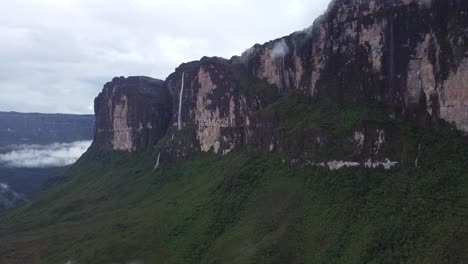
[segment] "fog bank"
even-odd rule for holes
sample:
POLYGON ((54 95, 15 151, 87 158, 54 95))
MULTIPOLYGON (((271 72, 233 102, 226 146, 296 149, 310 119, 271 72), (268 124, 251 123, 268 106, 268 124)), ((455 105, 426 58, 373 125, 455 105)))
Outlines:
POLYGON ((69 165, 75 163, 78 158, 88 149, 92 142, 93 141, 78 141, 70 143, 57 143, 46 145, 18 145, 10 146, 11 151, 4 154, 0 154, 0 166, 19 168, 39 168, 60 167, 69 165))

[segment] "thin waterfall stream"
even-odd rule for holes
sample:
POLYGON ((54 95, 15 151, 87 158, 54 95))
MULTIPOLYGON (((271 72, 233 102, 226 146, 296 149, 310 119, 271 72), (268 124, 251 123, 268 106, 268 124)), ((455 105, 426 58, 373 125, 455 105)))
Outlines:
POLYGON ((185 72, 183 72, 182 77, 181 85, 181 89, 179 97, 179 101, 178 116, 178 129, 179 131, 182 130, 181 113, 182 107, 182 103, 184 88, 184 80, 185 72))

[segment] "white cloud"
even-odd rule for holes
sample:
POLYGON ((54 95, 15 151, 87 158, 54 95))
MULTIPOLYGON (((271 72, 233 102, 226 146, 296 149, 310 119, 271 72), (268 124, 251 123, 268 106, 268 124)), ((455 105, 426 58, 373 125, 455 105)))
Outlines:
POLYGON ((9 147, 11 151, 4 154, 0 154, 0 165, 8 167, 25 168, 35 168, 58 167, 64 166, 72 164, 88 149, 92 142, 93 141, 76 141, 78 142, 66 143, 56 143, 48 145, 14 145, 9 147))
POLYGON ((289 49, 284 39, 283 39, 280 41, 275 43, 275 44, 272 50, 271 51, 271 57, 273 57, 275 59, 279 58, 283 58, 289 53, 289 49))
POLYGON ((10 186, 8 184, 4 183, 0 183, 0 193, 4 193, 10 190, 10 186))
POLYGON ((138 0, 134 1, 114 0, 16 0, 2 2, 2 12, 0 20, 0 110, 79 113, 90 113, 89 106, 104 84, 115 76, 144 75, 162 79, 166 78, 179 64, 206 56, 219 56, 228 58, 238 54, 256 43, 261 43, 283 36, 312 25, 314 19, 327 8, 329 0, 294 0, 290 1, 270 0, 249 1, 245 0, 138 0))

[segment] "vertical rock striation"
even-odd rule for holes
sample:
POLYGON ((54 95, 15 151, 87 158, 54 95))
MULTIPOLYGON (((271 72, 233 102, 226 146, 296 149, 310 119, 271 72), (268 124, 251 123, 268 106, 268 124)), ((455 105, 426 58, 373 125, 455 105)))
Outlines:
MULTIPOLYGON (((184 75, 185 82, 183 95, 180 101, 184 107, 180 113, 184 124, 182 132, 175 130, 178 124, 174 121, 167 135, 168 141, 166 147, 170 146, 170 152, 178 152, 174 156, 185 156, 193 152, 210 152, 218 154, 225 154, 242 145, 247 139, 248 135, 247 131, 251 124, 252 114, 259 109, 260 99, 256 98, 254 90, 256 85, 267 85, 271 90, 275 88, 246 74, 243 69, 231 61, 220 58, 210 58, 206 57, 198 61, 183 64, 172 74, 166 79, 166 84, 173 97, 181 93, 181 76, 184 75)), ((172 120, 177 120, 179 113, 174 110, 172 120)))
MULTIPOLYGON (((227 59, 205 57, 198 61, 181 64, 164 82, 141 77, 118 78, 107 84, 96 102, 96 142, 114 150, 134 151, 155 145, 161 152, 161 160, 182 158, 198 152, 225 154, 241 147, 252 147, 257 150, 305 154, 316 150, 325 151, 334 144, 351 157, 360 156, 371 167, 378 163, 387 164, 387 152, 398 158, 403 147, 398 142, 398 132, 388 124, 376 122, 364 122, 347 134, 338 142, 322 129, 307 129, 293 135, 282 128, 287 118, 278 113, 284 98, 299 95, 305 104, 318 105, 330 102, 340 105, 365 105, 372 102, 383 106, 385 117, 394 120, 414 120, 425 126, 430 120, 440 118, 453 123, 460 129, 468 132, 468 2, 461 0, 396 0, 382 1, 334 0, 330 5, 326 13, 315 21, 311 27, 262 45, 258 44, 244 52, 241 56, 227 59)), ((355 165, 356 161, 344 161, 355 165)))
POLYGON ((261 45, 257 45, 248 50, 242 55, 241 60, 250 73, 280 87, 284 91, 300 91, 311 96, 330 97, 343 102, 353 102, 370 99, 385 103, 388 107, 389 114, 401 117, 424 113, 453 122, 462 130, 468 131, 466 122, 468 118, 465 98, 466 84, 466 62, 468 54, 468 5, 465 1, 455 0, 414 0, 364 1, 338 0, 331 3, 326 14, 316 20, 313 26, 303 31, 294 33, 289 36, 261 45), (284 64, 275 63, 275 48, 279 45, 287 45, 283 58, 284 64))
POLYGON ((95 106, 96 124, 94 144, 106 149, 126 151, 131 151, 142 150, 154 145, 165 134, 171 118, 171 99, 163 81, 158 80, 145 77, 133 77, 125 78, 122 77, 114 79, 105 85, 103 90, 95 100, 95 106))

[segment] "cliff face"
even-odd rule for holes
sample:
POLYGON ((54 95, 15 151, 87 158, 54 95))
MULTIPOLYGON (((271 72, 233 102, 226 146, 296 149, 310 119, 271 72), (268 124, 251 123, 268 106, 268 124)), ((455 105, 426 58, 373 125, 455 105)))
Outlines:
POLYGON ((273 100, 275 88, 267 83, 248 75, 242 67, 228 60, 220 58, 205 58, 200 61, 183 64, 172 74, 167 78, 166 83, 173 99, 173 108, 172 125, 167 136, 167 140, 162 146, 167 149, 166 154, 170 156, 181 157, 186 156, 193 152, 211 152, 219 154, 226 154, 248 142, 251 134, 251 130, 255 125, 252 121, 255 112, 259 110, 264 102, 273 100), (180 130, 179 127, 179 107, 180 111, 180 130), (185 79, 182 87, 182 77, 185 79))
POLYGON ((103 90, 95 100, 95 106, 96 124, 94 145, 106 149, 129 151, 143 150, 157 142, 165 133, 169 123, 171 112, 171 101, 168 93, 162 81, 145 77, 132 77, 126 78, 120 77, 113 80, 105 85, 103 90))
POLYGON ((413 120, 421 126, 430 126, 430 120, 439 118, 453 123, 461 130, 468 131, 468 4, 461 0, 413 0, 367 1, 339 0, 331 2, 327 12, 308 29, 249 49, 240 56, 229 60, 206 57, 198 61, 183 64, 163 82, 144 79, 117 79, 106 85, 103 92, 96 100, 97 125, 95 142, 113 149, 132 151, 157 144, 156 149, 167 160, 183 158, 195 152, 207 152, 225 154, 242 147, 300 155, 316 159, 349 159, 356 164, 374 167, 385 162, 395 164, 406 156, 417 159, 417 151, 414 146, 406 146, 395 128, 387 123, 392 120, 413 120), (371 110, 358 106, 376 104, 383 110, 382 117, 374 118, 371 110), (142 82, 147 89, 136 89, 142 82), (330 121, 319 117, 327 116, 330 121))
MULTIPOLYGON (((106 84, 95 102, 96 120, 95 141, 87 154, 66 172, 69 179, 38 199, 0 219, 0 263, 41 263, 55 260, 68 263, 157 263, 162 259, 171 263, 468 263, 466 205, 468 151, 467 122, 468 91, 467 70, 468 0, 336 0, 331 4, 326 14, 317 20, 311 28, 247 50, 242 56, 230 59, 208 58, 182 64, 164 81, 143 77, 117 78, 106 84), (362 169, 329 172, 350 167, 390 169, 398 165, 403 169, 371 171, 362 169), (159 164, 188 159, 159 169, 159 164), (444 120, 454 123, 459 129, 445 124, 444 120), (202 153, 214 153, 218 155, 197 155, 202 153), (107 156, 111 150, 120 152, 107 156)), ((19 197, 0 184, 0 207, 19 197)))
POLYGON ((261 45, 257 45, 246 51, 240 59, 252 74, 273 84, 277 85, 282 93, 297 91, 316 97, 331 96, 334 100, 348 102, 369 99, 386 103, 390 115, 400 117, 426 113, 456 124, 461 129, 468 132, 467 88, 468 35, 468 3, 460 0, 418 0, 366 1, 338 0, 333 2, 325 15, 316 20, 313 26, 301 32, 261 45))

